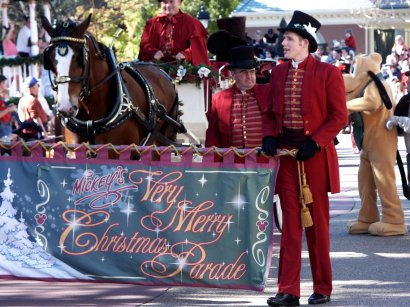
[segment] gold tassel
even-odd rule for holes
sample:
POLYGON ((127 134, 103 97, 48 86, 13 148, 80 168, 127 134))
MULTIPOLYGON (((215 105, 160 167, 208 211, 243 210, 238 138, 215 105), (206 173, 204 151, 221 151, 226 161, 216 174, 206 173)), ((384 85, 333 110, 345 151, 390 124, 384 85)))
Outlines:
MULTIPOLYGON (((300 197, 299 197, 302 208, 301 209, 301 221, 302 227, 307 228, 305 227, 310 227, 313 225, 313 221, 311 217, 309 209, 306 206, 303 186, 302 183, 302 175, 300 167, 300 163, 301 162, 297 161, 299 180, 300 193, 300 197)), ((302 163, 302 168, 303 166, 303 161, 302 163)), ((304 173, 304 168, 303 170, 303 175, 304 173)), ((310 194, 310 190, 309 188, 309 192, 310 194)))
POLYGON ((306 206, 301 209, 301 222, 303 227, 309 227, 313 226, 313 221, 311 217, 309 209, 306 206))
POLYGON ((313 203, 313 197, 310 189, 308 184, 307 183, 306 174, 304 168, 304 163, 303 161, 301 162, 302 166, 302 187, 304 202, 305 204, 309 204, 313 203))

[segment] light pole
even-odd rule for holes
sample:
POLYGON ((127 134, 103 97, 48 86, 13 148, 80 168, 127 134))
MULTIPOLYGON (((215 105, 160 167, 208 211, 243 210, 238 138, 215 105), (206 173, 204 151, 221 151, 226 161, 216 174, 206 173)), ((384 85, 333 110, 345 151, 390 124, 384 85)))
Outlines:
POLYGON ((201 22, 203 26, 207 29, 209 24, 210 16, 209 12, 205 9, 203 5, 202 5, 197 15, 197 19, 201 22))

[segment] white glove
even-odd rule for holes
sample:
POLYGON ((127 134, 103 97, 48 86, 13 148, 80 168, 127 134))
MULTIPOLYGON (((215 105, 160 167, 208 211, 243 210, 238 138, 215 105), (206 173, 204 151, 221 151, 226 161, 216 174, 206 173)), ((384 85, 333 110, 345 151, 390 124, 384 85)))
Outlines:
POLYGON ((396 116, 392 116, 387 120, 386 124, 386 128, 389 130, 392 130, 395 125, 396 127, 398 123, 397 118, 396 116))
POLYGON ((397 116, 391 116, 386 123, 386 127, 389 131, 390 130, 395 126, 398 126, 402 128, 403 129, 405 133, 410 133, 410 119, 409 117, 397 116))

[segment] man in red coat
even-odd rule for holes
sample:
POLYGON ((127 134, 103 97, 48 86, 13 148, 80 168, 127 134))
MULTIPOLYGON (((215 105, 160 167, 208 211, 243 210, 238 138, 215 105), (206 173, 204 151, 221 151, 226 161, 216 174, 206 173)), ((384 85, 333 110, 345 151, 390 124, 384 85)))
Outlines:
POLYGON ((313 293, 308 300, 309 304, 320 304, 329 302, 332 289, 332 274, 330 257, 329 210, 328 192, 336 193, 340 191, 340 184, 337 155, 333 140, 347 122, 347 114, 344 84, 341 73, 335 66, 315 60, 311 54, 317 50, 316 33, 321 24, 311 16, 296 10, 287 27, 278 29, 284 34, 283 46, 285 58, 290 60, 275 67, 271 71, 269 102, 262 109, 264 135, 262 149, 267 155, 275 156, 278 148, 297 149, 296 159, 290 156, 280 157, 280 166, 276 183, 276 191, 279 195, 282 208, 283 220, 278 277, 278 293, 267 301, 269 306, 299 306, 302 239, 301 204, 299 200, 300 191, 299 187, 298 160, 303 161, 308 183, 313 197, 313 203, 308 206, 314 225, 305 229, 313 282, 313 293))
POLYGON ((214 146, 224 148, 233 146, 239 148, 252 148, 261 146, 263 132, 261 123, 262 119, 260 106, 264 100, 263 104, 267 104, 267 97, 269 88, 267 84, 263 85, 256 84, 256 69, 257 63, 254 57, 253 46, 238 46, 230 50, 230 64, 227 66, 230 71, 235 82, 231 87, 213 95, 211 109, 207 112, 208 126, 205 143, 206 147, 214 146))
POLYGON ((162 12, 161 14, 148 20, 144 28, 140 43, 139 60, 144 61, 156 61, 171 62, 177 60, 185 60, 195 65, 210 65, 206 44, 208 33, 199 20, 187 14, 180 11, 180 8, 182 0, 157 0, 161 3, 162 12))

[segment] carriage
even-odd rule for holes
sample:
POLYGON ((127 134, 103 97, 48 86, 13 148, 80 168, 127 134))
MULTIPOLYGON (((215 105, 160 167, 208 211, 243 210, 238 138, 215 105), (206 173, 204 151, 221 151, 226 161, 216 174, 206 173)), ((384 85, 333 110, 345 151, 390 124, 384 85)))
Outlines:
POLYGON ((112 46, 108 47, 99 42, 87 29, 91 20, 90 16, 78 25, 71 21, 60 22, 53 28, 46 17, 42 19, 43 26, 51 38, 51 43, 44 52, 44 68, 50 72, 50 80, 57 93, 57 113, 62 119, 65 130, 65 140, 69 143, 79 143, 87 141, 91 144, 102 144, 111 143, 117 145, 129 144, 146 145, 182 145, 183 143, 199 145, 204 142, 207 125, 206 114, 210 104, 212 93, 228 85, 222 77, 224 66, 219 67, 219 72, 211 72, 217 79, 208 77, 210 70, 203 66, 199 71, 194 83, 179 82, 184 76, 179 75, 170 77, 165 73, 162 65, 135 61, 117 63, 112 46), (201 74, 201 70, 209 70, 201 74))

